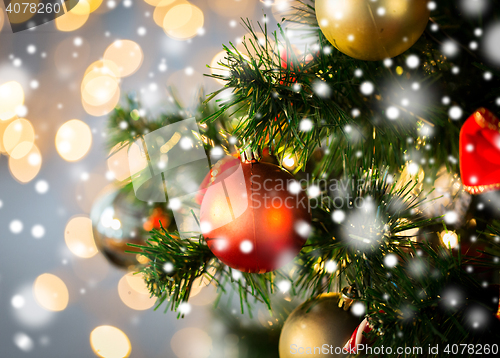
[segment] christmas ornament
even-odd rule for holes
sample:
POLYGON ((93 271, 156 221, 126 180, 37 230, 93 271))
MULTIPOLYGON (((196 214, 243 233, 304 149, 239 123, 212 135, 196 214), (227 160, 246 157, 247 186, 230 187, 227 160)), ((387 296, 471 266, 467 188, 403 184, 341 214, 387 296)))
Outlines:
POLYGON ((121 268, 130 268, 136 265, 144 264, 144 257, 138 253, 141 251, 127 245, 130 244, 144 245, 148 235, 149 228, 159 228, 159 220, 165 229, 170 225, 171 220, 166 211, 160 208, 151 206, 144 202, 137 200, 133 192, 129 192, 123 190, 112 191, 100 197, 94 204, 90 214, 92 222, 94 239, 98 248, 110 262, 121 268), (127 253, 124 251, 137 251, 138 254, 127 253))
POLYGON ((219 174, 227 171, 232 170, 231 168, 238 166, 241 162, 239 158, 231 156, 225 156, 212 166, 209 173, 205 177, 200 185, 200 190, 196 196, 195 201, 201 205, 204 196, 209 186, 214 182, 216 178, 219 174))
POLYGON ((344 347, 344 350, 350 354, 356 354, 358 344, 368 344, 368 339, 362 333, 369 333, 372 329, 368 323, 368 319, 366 317, 356 328, 351 336, 351 337, 344 347))
POLYGON ((289 262, 298 254, 308 237, 311 219, 307 197, 291 174, 277 166, 269 163, 259 162, 244 155, 244 162, 219 172, 204 194, 200 212, 200 222, 201 230, 210 249, 225 264, 235 269, 246 272, 262 273, 274 270, 289 262))
POLYGON ((286 321, 282 329, 279 344, 279 358, 306 357, 317 358, 325 356, 332 357, 345 357, 343 348, 350 338, 351 334, 356 328, 360 322, 358 318, 349 311, 339 307, 340 299, 340 295, 333 293, 320 295, 316 298, 301 305, 292 312, 286 321))
POLYGON ((425 29, 428 21, 430 12, 427 6, 428 0, 408 0, 404 1, 382 0, 377 1, 363 0, 317 0, 315 4, 317 20, 324 35, 338 50, 349 56, 360 60, 375 61, 397 56, 411 47, 419 38, 425 29))
POLYGON ((457 174, 453 174, 448 171, 444 164, 437 173, 434 183, 434 190, 427 195, 427 203, 423 208, 423 213, 429 218, 439 217, 444 215, 449 212, 454 212, 456 215, 455 225, 456 223, 459 227, 465 218, 472 199, 470 195, 465 191, 460 178, 457 174))
POLYGON ((465 190, 472 194, 476 194, 491 190, 500 189, 500 121, 491 112, 484 108, 480 108, 467 119, 460 132, 460 165, 461 175, 465 190))

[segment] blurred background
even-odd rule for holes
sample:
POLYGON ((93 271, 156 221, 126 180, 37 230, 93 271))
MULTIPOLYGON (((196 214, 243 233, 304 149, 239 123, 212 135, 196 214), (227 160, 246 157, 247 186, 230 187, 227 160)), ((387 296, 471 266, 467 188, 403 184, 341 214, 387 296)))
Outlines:
MULTIPOLYGON (((262 328, 271 328, 274 321, 262 307, 252 320, 239 313, 239 302, 223 305, 224 309, 212 310, 217 294, 212 286, 201 287, 185 309, 186 318, 180 319, 172 312, 153 311, 154 301, 149 298, 140 278, 132 277, 125 268, 110 263, 94 241, 90 216, 92 207, 124 172, 119 161, 108 159, 109 149, 105 147, 107 118, 114 107, 131 93, 141 101, 143 110, 153 116, 159 114, 172 99, 166 88, 174 86, 184 106, 193 105, 196 91, 202 86, 207 93, 220 87, 216 80, 202 76, 210 71, 206 65, 217 61, 223 44, 238 43, 247 32, 241 25, 241 17, 261 22, 266 13, 270 29, 274 31, 284 0, 271 4, 257 0, 164 1, 154 0, 81 0, 75 8, 55 21, 22 32, 12 33, 3 3, 0 7, 0 235, 2 250, 0 254, 0 357, 91 357, 97 354, 104 357, 218 357, 252 357, 249 346, 265 345, 268 340, 275 344, 280 331, 267 330, 259 337, 262 328), (92 70, 108 61, 116 62, 116 82, 92 78, 92 70), (172 12, 174 5, 184 5, 172 12)), ((277 352, 267 352, 269 357, 277 356, 277 352)))

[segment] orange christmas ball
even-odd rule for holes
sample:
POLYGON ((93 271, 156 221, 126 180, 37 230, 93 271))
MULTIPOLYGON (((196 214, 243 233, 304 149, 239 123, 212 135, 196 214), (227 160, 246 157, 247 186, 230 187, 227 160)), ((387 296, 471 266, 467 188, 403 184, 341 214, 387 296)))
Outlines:
POLYGON ((204 195, 201 206, 200 219, 201 230, 211 251, 225 264, 240 271, 254 273, 262 273, 275 270, 290 262, 299 253, 309 234, 311 217, 307 197, 299 184, 290 173, 273 164, 253 161, 231 167, 219 173, 204 195))

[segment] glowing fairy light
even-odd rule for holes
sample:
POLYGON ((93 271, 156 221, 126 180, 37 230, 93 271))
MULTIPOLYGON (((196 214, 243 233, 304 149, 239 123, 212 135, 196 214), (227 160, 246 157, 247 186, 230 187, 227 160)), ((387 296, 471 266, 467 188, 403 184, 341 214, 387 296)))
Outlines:
POLYGON ((445 230, 440 233, 441 240, 443 244, 446 248, 450 248, 453 249, 457 247, 459 242, 457 234, 453 231, 449 231, 445 230))

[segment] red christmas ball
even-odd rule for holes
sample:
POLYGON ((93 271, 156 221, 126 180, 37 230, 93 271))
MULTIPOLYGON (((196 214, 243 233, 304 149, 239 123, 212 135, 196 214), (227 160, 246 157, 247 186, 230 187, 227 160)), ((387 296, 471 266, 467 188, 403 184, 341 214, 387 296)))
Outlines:
POLYGON ((273 164, 253 161, 233 166, 219 173, 204 194, 200 214, 200 223, 202 232, 211 251, 226 265, 243 272, 262 273, 275 270, 289 262, 297 255, 309 236, 311 216, 307 197, 299 184, 290 173, 273 164))

